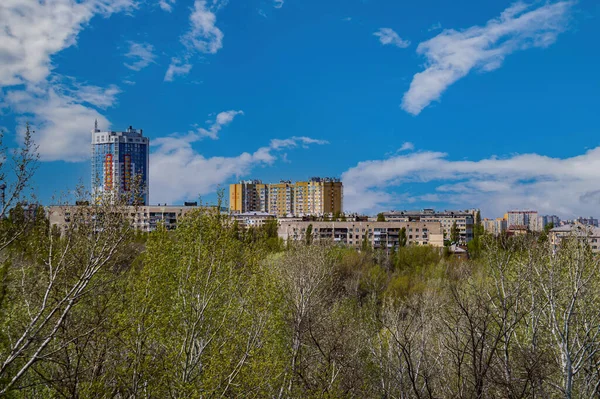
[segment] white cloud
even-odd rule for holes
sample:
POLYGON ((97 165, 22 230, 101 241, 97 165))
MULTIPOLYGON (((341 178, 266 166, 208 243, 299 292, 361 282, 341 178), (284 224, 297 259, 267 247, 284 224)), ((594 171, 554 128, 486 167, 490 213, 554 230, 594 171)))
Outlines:
POLYGON ((165 75, 164 80, 165 81, 169 82, 173 81, 176 76, 181 75, 186 75, 191 71, 192 65, 186 62, 182 62, 181 60, 176 58, 172 58, 171 62, 165 75))
POLYGON ((438 22, 432 25, 428 29, 429 33, 431 31, 434 31, 442 29, 442 26, 440 22, 438 22))
POLYGON ((60 86, 45 85, 34 89, 8 92, 5 97, 5 101, 13 110, 24 115, 20 121, 31 121, 35 131, 34 140, 39 146, 39 153, 42 161, 53 161, 57 160, 74 161, 81 161, 89 158, 90 152, 90 132, 93 127, 94 120, 98 120, 100 129, 106 129, 110 126, 108 120, 96 110, 80 103, 84 102, 105 107, 112 105, 110 101, 115 101, 115 88, 111 87, 103 92, 100 88, 93 86, 88 87, 80 86, 77 96, 70 95, 68 90, 61 90, 60 86))
POLYGON ((170 12, 172 11, 172 7, 176 2, 176 0, 159 0, 159 6, 163 11, 170 12))
POLYGON ((7 86, 28 83, 37 83, 45 80, 53 68, 51 61, 51 56, 60 51, 75 44, 78 34, 95 14, 101 14, 105 16, 134 7, 134 0, 54 0, 50 1, 30 0, 1 0, 0 5, 0 71, 0 86, 7 86))
POLYGON ((404 151, 409 151, 414 150, 414 144, 410 142, 404 142, 400 149, 398 150, 399 152, 404 151))
MULTIPOLYGON (((195 0, 194 7, 190 16, 190 30, 186 33, 182 39, 185 45, 203 53, 214 54, 222 47, 223 34, 221 30, 216 27, 216 15, 207 6, 207 0, 195 0)), ((221 3, 216 3, 216 7, 222 7, 221 3)))
POLYGON ((64 93, 63 97, 69 97, 69 102, 85 103, 104 109, 111 107, 115 104, 117 95, 121 93, 121 91, 119 87, 115 85, 110 85, 106 88, 92 85, 84 85, 73 81, 72 85, 53 84, 53 90, 60 95, 64 93))
POLYGON ((139 71, 144 68, 155 62, 156 55, 154 53, 154 48, 151 44, 145 43, 140 43, 129 41, 129 51, 125 55, 126 58, 130 59, 130 63, 123 64, 128 68, 135 71, 139 71))
POLYGON ((218 139, 218 134, 222 128, 232 122, 234 118, 238 115, 244 115, 243 111, 231 110, 229 111, 220 112, 217 116, 215 120, 208 129, 202 128, 197 128, 197 131, 195 133, 199 138, 208 137, 214 140, 218 139))
POLYGON ((456 161, 448 160, 447 154, 438 152, 415 152, 385 159, 361 162, 348 170, 342 175, 346 208, 351 211, 378 211, 402 206, 391 192, 400 187, 406 196, 403 201, 439 201, 454 205, 459 208, 480 207, 486 216, 497 216, 512 208, 535 209, 544 214, 558 214, 564 216, 572 216, 582 214, 596 214, 600 208, 600 156, 600 146, 581 155, 563 159, 533 154, 516 155, 502 159, 495 157, 473 161, 456 161), (426 184, 429 192, 413 198, 408 194, 410 189, 420 183, 426 184))
POLYGON ((283 4, 284 4, 284 0, 274 0, 274 7, 277 8, 282 8, 283 4))
POLYGON ((476 26, 460 31, 448 29, 429 40, 418 44, 417 53, 426 57, 426 69, 422 72, 415 74, 409 89, 403 97, 402 108, 409 113, 417 115, 433 101, 439 101, 441 94, 452 84, 465 76, 473 69, 485 72, 500 68, 506 56, 516 51, 534 47, 546 47, 554 43, 558 35, 566 29, 568 17, 573 3, 572 1, 561 1, 556 3, 547 3, 538 7, 520 2, 514 4, 508 8, 497 18, 489 20, 484 27, 476 26))
POLYGON ((299 145, 323 143, 321 141, 306 137, 281 140, 272 140, 269 146, 262 147, 251 153, 245 152, 233 157, 204 157, 192 148, 192 143, 200 139, 198 136, 190 135, 183 137, 176 137, 172 136, 153 140, 152 145, 158 147, 151 155, 150 172, 151 202, 169 203, 189 199, 195 199, 200 195, 204 195, 214 192, 218 186, 222 185, 231 179, 247 175, 251 172, 252 168, 271 165, 278 159, 277 151, 286 148, 294 148, 299 145))
POLYGON ((396 46, 400 48, 406 48, 410 46, 410 41, 400 38, 398 34, 393 30, 389 28, 381 28, 376 32, 372 35, 379 37, 380 44, 387 45, 392 45, 396 46))
POLYGON ((64 49, 76 44, 78 34, 96 14, 107 17, 113 13, 130 10, 136 6, 135 0, 1 0, 0 6, 0 86, 24 85, 24 88, 5 92, 2 106, 10 108, 18 117, 19 122, 30 121, 36 131, 34 138, 39 147, 40 156, 43 161, 63 160, 70 161, 79 161, 89 158, 89 132, 96 118, 101 128, 107 128, 110 122, 93 107, 106 108, 113 105, 120 90, 117 86, 111 85, 105 88, 77 83, 74 79, 53 74, 52 56, 64 49))

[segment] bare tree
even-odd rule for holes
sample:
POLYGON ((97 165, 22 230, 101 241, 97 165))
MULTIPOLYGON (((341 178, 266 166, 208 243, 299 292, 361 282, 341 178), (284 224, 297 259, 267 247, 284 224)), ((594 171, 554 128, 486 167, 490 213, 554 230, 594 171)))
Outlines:
POLYGON ((574 236, 561 241, 561 247, 555 255, 547 244, 541 256, 537 257, 532 265, 535 279, 534 294, 538 296, 543 314, 544 328, 554 341, 554 352, 561 371, 561 383, 551 383, 565 398, 582 397, 599 397, 600 377, 598 371, 600 364, 600 259, 592 253, 585 239, 574 236))

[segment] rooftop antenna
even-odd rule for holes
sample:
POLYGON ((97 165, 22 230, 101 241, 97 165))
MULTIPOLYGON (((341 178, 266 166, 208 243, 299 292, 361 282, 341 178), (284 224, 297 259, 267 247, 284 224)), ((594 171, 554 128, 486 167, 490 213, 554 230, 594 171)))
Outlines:
POLYGON ((99 132, 98 126, 98 122, 96 118, 95 120, 95 132, 99 132))

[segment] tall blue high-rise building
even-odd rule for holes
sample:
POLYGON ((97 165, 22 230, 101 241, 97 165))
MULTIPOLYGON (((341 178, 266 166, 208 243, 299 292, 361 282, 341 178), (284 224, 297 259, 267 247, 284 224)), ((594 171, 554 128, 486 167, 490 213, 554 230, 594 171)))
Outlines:
POLYGON ((143 136, 141 129, 134 129, 130 126, 125 132, 100 131, 96 123, 92 135, 92 192, 95 198, 100 198, 108 194, 110 198, 124 198, 129 204, 148 205, 148 198, 149 190, 148 186, 149 166, 149 139, 143 136))

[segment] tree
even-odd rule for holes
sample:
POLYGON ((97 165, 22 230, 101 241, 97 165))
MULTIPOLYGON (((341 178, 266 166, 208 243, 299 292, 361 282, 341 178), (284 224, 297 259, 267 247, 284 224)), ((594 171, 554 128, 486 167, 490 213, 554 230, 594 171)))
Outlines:
POLYGON ((378 213, 377 218, 377 222, 385 222, 386 220, 384 214, 385 213, 378 213))
POLYGON ((407 238, 406 229, 407 228, 403 227, 400 229, 399 236, 399 247, 405 247, 407 243, 407 238))
POLYGON ((308 246, 312 243, 313 235, 313 228, 312 224, 309 224, 306 230, 305 237, 307 247, 308 246))
MULTIPOLYGON (((8 280, 13 282, 7 288, 5 302, 6 316, 1 324, 0 335, 11 338, 0 350, 0 381, 4 382, 0 390, 0 395, 5 394, 18 384, 30 369, 38 363, 49 361, 55 353, 69 343, 57 340, 57 336, 71 315, 76 312, 83 300, 96 291, 103 280, 102 275, 114 267, 118 252, 131 237, 131 230, 125 222, 120 204, 103 203, 98 205, 80 207, 72 217, 72 222, 63 232, 63 237, 55 237, 48 228, 43 237, 38 237, 33 257, 14 256, 7 274, 8 280)), ((86 336, 89 331, 79 331, 80 335, 86 336)))
POLYGON ((450 241, 453 243, 458 244, 460 240, 459 230, 457 226, 456 221, 454 221, 450 232, 450 241))

